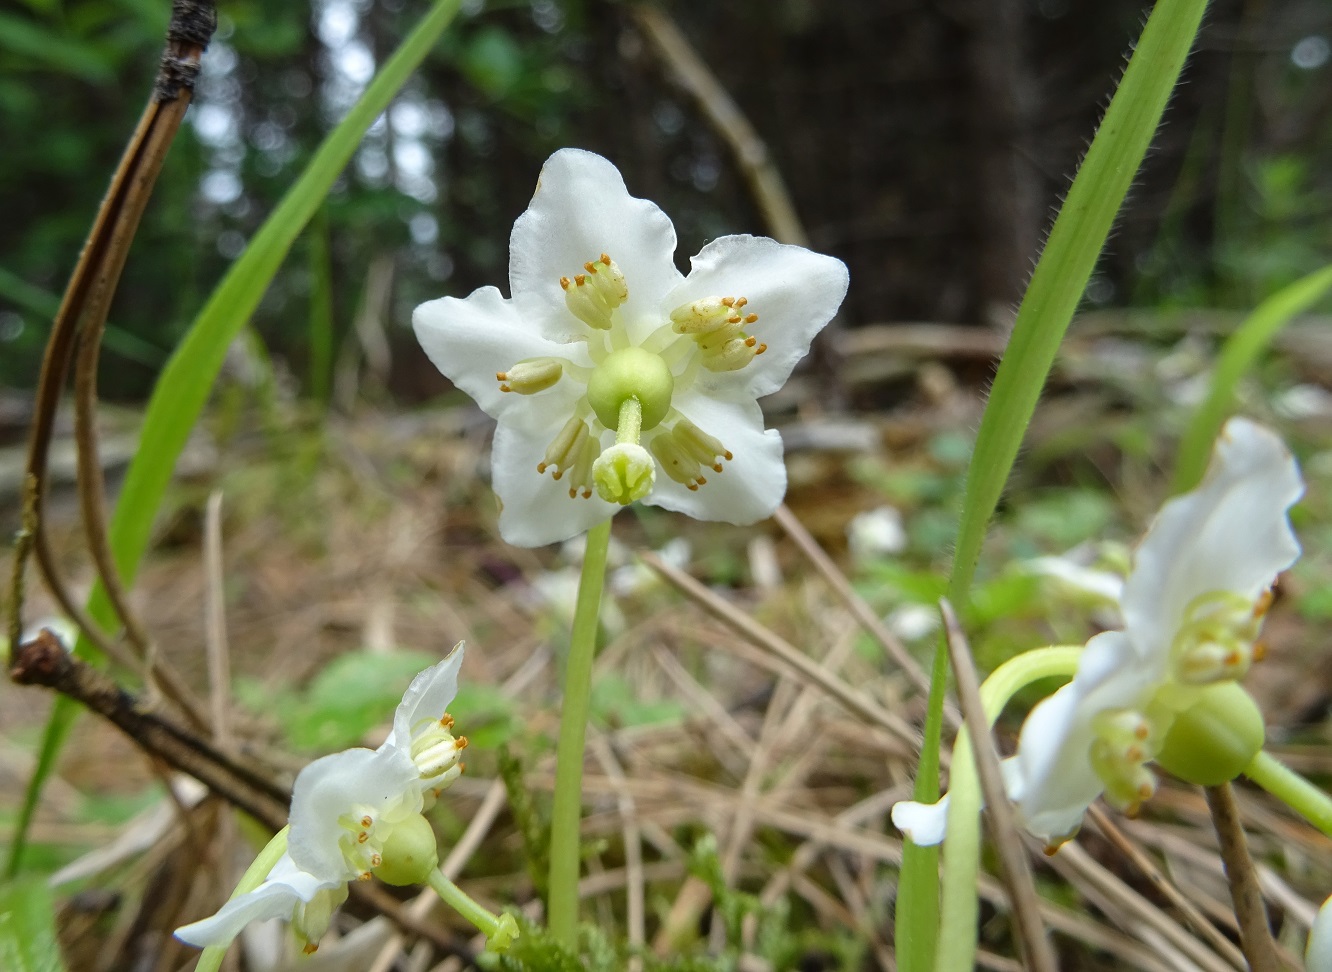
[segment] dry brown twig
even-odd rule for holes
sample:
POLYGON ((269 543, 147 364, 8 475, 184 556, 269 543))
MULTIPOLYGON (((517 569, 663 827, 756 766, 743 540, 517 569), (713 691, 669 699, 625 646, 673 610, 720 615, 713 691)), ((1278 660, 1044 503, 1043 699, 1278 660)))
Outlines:
MULTIPOLYGON (((114 174, 55 317, 38 380, 27 464, 27 504, 31 514, 16 549, 10 623, 11 644, 19 644, 22 627, 22 579, 28 556, 35 552, 41 575, 62 608, 105 655, 134 669, 146 662, 150 681, 154 670, 147 635, 131 611, 107 539, 102 478, 95 427, 97 362, 106 314, 148 198, 191 99, 202 55, 216 26, 215 10, 210 0, 173 0, 167 42, 153 91, 114 174), (81 609, 61 576, 46 533, 43 515, 48 455, 59 400, 77 343, 79 351, 76 378, 76 436, 78 447, 80 503, 90 551, 104 589, 138 654, 131 660, 81 609)), ((202 707, 179 676, 160 668, 163 689, 199 728, 206 725, 202 707)))
POLYGON ((1241 945, 1252 972, 1280 972, 1282 967, 1272 936, 1257 874, 1248 850, 1247 841, 1231 783, 1205 788, 1208 806, 1211 813, 1239 927, 1241 945))

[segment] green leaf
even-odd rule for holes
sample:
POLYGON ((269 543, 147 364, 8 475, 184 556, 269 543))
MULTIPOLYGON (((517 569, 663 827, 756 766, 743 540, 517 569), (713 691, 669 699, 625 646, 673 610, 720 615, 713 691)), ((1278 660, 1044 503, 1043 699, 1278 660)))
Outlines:
POLYGON ((54 902, 44 880, 35 877, 0 885, 0 968, 8 972, 63 972, 63 968, 55 928, 54 902))
POLYGON ((108 84, 115 80, 114 61, 102 47, 55 30, 29 18, 0 13, 0 50, 32 61, 44 68, 71 75, 91 83, 108 84))
POLYGON ((1286 324, 1320 300, 1332 287, 1332 264, 1312 273, 1283 288, 1262 302, 1226 341, 1217 360, 1207 396, 1196 410, 1180 443, 1171 493, 1183 493, 1193 488, 1202 478, 1215 440, 1227 415, 1233 406, 1236 386, 1286 324))
MULTIPOLYGON (((354 153, 366 130, 388 105, 434 45, 459 8, 461 0, 438 0, 389 60, 339 125, 325 138, 312 160, 214 291, 160 376, 147 407, 138 451, 128 470, 109 532, 116 563, 127 585, 132 583, 150 539, 153 522, 182 449, 205 404, 229 346, 253 313, 298 235, 313 216, 354 153)), ((74 721, 76 705, 59 695, 49 721, 12 844, 7 872, 17 873, 36 802, 74 721)), ((110 626, 116 619, 100 586, 91 595, 88 609, 99 623, 110 626)), ((95 649, 81 638, 75 652, 90 657, 95 649)))
MULTIPOLYGON (((981 423, 968 472, 950 588, 952 603, 964 607, 985 534, 1058 348, 1080 300, 1115 217, 1148 148, 1195 37, 1207 0, 1159 0, 1150 16, 1118 88, 1059 213, 1022 302, 981 423)), ((974 878, 977 861, 946 860, 945 916, 941 930, 937 849, 917 847, 906 842, 897 916, 897 958, 903 972, 972 968, 977 920, 974 878)), ((929 802, 937 799, 943 702, 948 670, 946 653, 940 645, 935 658, 915 799, 929 802)))

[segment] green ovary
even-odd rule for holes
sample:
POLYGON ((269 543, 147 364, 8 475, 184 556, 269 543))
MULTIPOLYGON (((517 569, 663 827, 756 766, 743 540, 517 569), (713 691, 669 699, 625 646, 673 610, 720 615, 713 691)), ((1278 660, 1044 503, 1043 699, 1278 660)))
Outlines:
POLYGON ((669 414, 674 387, 674 376, 665 361, 658 355, 640 348, 630 347, 611 352, 595 369, 587 386, 587 401, 600 422, 611 431, 618 428, 621 406, 628 399, 637 398, 642 408, 642 430, 646 431, 658 425, 669 414))

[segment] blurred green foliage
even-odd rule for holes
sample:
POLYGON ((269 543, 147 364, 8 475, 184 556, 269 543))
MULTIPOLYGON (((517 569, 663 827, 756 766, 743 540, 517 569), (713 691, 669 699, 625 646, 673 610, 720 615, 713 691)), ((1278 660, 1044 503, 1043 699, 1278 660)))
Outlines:
MULTIPOLYGON (((665 6, 768 143, 816 246, 849 262, 854 283, 844 314, 850 320, 979 320, 990 303, 1016 299, 1021 272, 988 294, 982 279, 988 240, 1019 240, 1016 264, 1025 269, 1051 200, 1061 189, 1098 111, 1097 97, 1137 28, 1142 4, 1023 3, 1012 44, 1013 83, 1026 92, 1013 131, 993 132, 987 99, 1006 96, 965 54, 993 33, 924 2, 871 10, 856 2, 721 5, 675 0, 665 6), (980 175, 994 147, 1022 149, 1017 189, 1032 200, 1011 234, 985 227, 980 175)), ((476 0, 362 146, 328 203, 318 238, 292 256, 253 318, 257 331, 305 392, 326 401, 335 361, 357 360, 354 319, 383 326, 392 347, 410 347, 409 310, 422 299, 505 281, 508 231, 529 197, 540 162, 559 145, 579 145, 611 155, 635 192, 657 200, 675 220, 685 254, 717 234, 765 230, 730 152, 652 53, 625 5, 584 0, 476 0), (367 269, 385 257, 393 270, 389 295, 377 298, 367 269)), ((1332 236, 1332 125, 1327 125, 1332 10, 1319 0, 1272 0, 1256 18, 1240 0, 1216 0, 1189 73, 1088 295, 1092 303, 1247 306, 1327 260, 1332 236)), ((319 0, 307 6, 236 0, 223 5, 192 110, 161 177, 112 308, 102 389, 110 397, 140 398, 204 299, 364 82, 420 12, 402 0, 319 0)), ((0 386, 30 387, 50 317, 157 67, 167 0, 23 0, 0 12, 0 200, 0 386)), ((405 353, 393 361, 392 392, 409 399, 437 392, 443 383, 418 355, 405 353)))

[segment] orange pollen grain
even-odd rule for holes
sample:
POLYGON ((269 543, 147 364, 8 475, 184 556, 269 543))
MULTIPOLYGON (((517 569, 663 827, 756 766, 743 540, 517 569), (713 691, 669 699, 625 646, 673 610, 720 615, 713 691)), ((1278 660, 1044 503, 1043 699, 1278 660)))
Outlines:
POLYGON ((584 269, 589 272, 587 273, 594 274, 597 272, 595 263, 589 261, 584 264, 584 269))
POLYGON ((582 495, 584 499, 590 499, 592 495, 591 489, 584 487, 582 495))
POLYGON ((697 477, 696 481, 698 485, 705 485, 707 482, 706 478, 701 475, 697 477))
POLYGON ((570 278, 561 276, 560 280, 560 284, 562 288, 566 290, 570 287, 571 283, 570 278))
POLYGON ((1139 725, 1134 732, 1135 737, 1141 740, 1147 739, 1149 735, 1149 728, 1145 725, 1139 725))
POLYGON ((363 872, 357 876, 357 881, 368 881, 372 879, 372 876, 370 872, 366 871, 367 872, 363 872))
MULTIPOLYGON (((578 487, 574 486, 569 489, 568 493, 570 498, 576 498, 578 491, 578 487)), ((559 478, 557 474, 556 478, 559 478)))
POLYGON ((733 307, 736 303, 736 299, 731 297, 726 297, 721 299, 720 303, 724 306, 729 308, 733 307))
POLYGON ((1048 844, 1043 849, 1043 854, 1048 857, 1052 857, 1057 854, 1062 844, 1048 844))
POLYGON ((755 353, 756 355, 764 353, 768 347, 766 344, 761 344, 756 348, 755 353))
POLYGON ((751 313, 746 315, 744 319, 744 323, 749 324, 755 323, 758 319, 758 315, 755 313, 751 313))
POLYGON ((373 824, 373 819, 368 815, 364 815, 361 819, 360 823, 362 827, 369 827, 373 824))
POLYGON ((586 285, 587 276, 584 274, 580 274, 575 276, 574 281, 576 285, 580 287, 586 285))
POLYGON ((309 942, 303 948, 303 954, 308 955, 314 954, 318 949, 318 943, 309 942))
POLYGON ((609 255, 604 252, 600 254, 599 261, 603 264, 608 266, 612 263, 611 259, 609 255))
POLYGON ((537 464, 537 470, 539 474, 543 474, 547 467, 547 463, 543 461, 537 464))
POLYGON ((1270 588, 1262 592, 1259 596, 1255 604, 1253 611, 1253 617, 1256 619, 1264 617, 1274 600, 1274 596, 1270 588))
POLYGON ((733 455, 729 450, 724 453, 724 459, 730 462, 733 458, 733 455))
POLYGON ((561 479, 563 474, 563 469, 557 469, 552 475, 553 479, 557 481, 561 479))
POLYGON ((371 857, 371 863, 372 867, 377 867, 381 865, 382 861, 382 857, 378 854, 373 854, 371 857))
POLYGON ((504 382, 508 380, 507 372, 496 372, 496 381, 504 382))
POLYGON ((716 472, 719 473, 723 472, 724 466, 720 462, 713 464, 711 468, 716 472))
POLYGON ((455 722, 452 716, 446 712, 439 720, 440 725, 446 729, 452 728, 455 722))
POLYGON ((512 392, 512 388, 506 384, 500 384, 499 390, 503 393, 508 393, 512 392))
POLYGON ((744 342, 746 346, 751 348, 755 347, 757 343, 757 339, 751 336, 747 338, 744 342))
POLYGON ((1267 655, 1268 651, 1268 647, 1266 643, 1262 641, 1256 641, 1252 647, 1252 657, 1253 661, 1258 662, 1262 661, 1267 655))
POLYGON ((1125 757, 1132 762, 1140 762, 1144 759, 1144 754, 1141 748, 1137 746, 1130 746, 1125 753, 1125 757))
POLYGON ((358 844, 363 844, 368 840, 369 836, 368 832, 363 831, 358 834, 356 839, 358 844))
POLYGON ((699 487, 696 483, 688 483, 687 488, 691 491, 697 491, 699 487))
POLYGON ((455 741, 455 748, 459 750, 465 749, 469 744, 469 740, 464 736, 458 736, 455 741))
POLYGON ((747 298, 741 297, 736 299, 733 306, 737 309, 739 309, 746 305, 748 302, 747 298))
POLYGON ((727 318, 727 323, 734 324, 740 323, 742 321, 742 317, 739 315, 735 315, 727 318))

